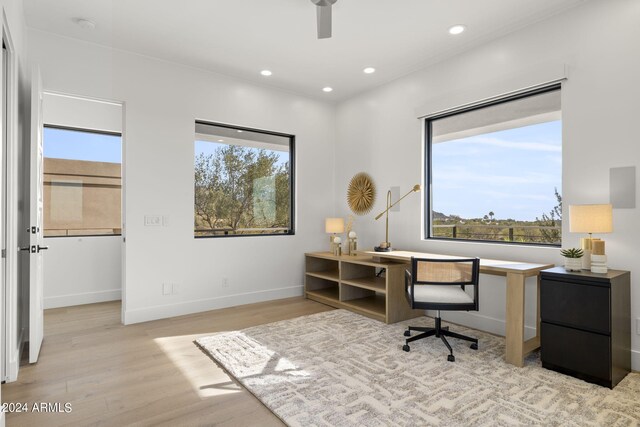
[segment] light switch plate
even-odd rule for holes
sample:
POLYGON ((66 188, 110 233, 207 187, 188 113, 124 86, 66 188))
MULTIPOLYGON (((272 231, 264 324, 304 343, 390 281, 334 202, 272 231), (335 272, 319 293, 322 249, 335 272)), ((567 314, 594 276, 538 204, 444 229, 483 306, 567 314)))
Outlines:
POLYGON ((162 226, 162 216, 158 215, 145 215, 144 222, 145 226, 162 226))

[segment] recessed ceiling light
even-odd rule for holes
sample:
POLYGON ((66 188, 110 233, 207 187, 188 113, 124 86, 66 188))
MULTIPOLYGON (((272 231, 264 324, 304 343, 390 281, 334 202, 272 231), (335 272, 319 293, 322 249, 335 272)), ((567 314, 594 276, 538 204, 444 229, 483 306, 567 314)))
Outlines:
POLYGON ((332 92, 333 90, 333 88, 331 87, 327 87, 329 86, 325 87, 322 89, 323 91, 329 93, 327 92, 332 92))
POLYGON ((95 29, 96 26, 95 22, 89 20, 84 18, 75 18, 74 17, 73 22, 79 26, 84 29, 91 30, 95 29))
POLYGON ((265 69, 260 72, 261 75, 266 76, 271 76, 272 74, 273 73, 269 70, 265 69))
POLYGON ((218 142, 224 142, 224 140, 223 139, 219 139, 218 142))
POLYGON ((244 131, 242 130, 237 130, 237 133, 241 133, 244 131))
POLYGON ((449 28, 449 33, 453 35, 457 35, 462 33, 465 31, 466 27, 463 25, 457 24, 459 25, 455 25, 449 28))
POLYGON ((372 67, 367 67, 363 69, 363 72, 366 74, 370 74, 375 73, 376 69, 372 67))

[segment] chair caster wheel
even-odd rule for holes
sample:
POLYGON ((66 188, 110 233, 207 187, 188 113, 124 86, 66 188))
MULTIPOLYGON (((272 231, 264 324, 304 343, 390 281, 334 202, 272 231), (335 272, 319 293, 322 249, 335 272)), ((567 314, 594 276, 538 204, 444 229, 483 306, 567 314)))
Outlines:
POLYGON ((476 350, 478 349, 478 344, 476 343, 472 343, 470 346, 471 349, 476 350))
POLYGON ((403 351, 408 352, 410 351, 410 349, 409 345, 407 345, 405 344, 402 348, 403 351))
POLYGON ((411 332, 410 330, 406 330, 405 332, 404 330, 404 336, 409 337, 411 336, 411 332))
POLYGON ((447 356, 447 360, 451 362, 455 362, 455 356, 451 354, 447 356))

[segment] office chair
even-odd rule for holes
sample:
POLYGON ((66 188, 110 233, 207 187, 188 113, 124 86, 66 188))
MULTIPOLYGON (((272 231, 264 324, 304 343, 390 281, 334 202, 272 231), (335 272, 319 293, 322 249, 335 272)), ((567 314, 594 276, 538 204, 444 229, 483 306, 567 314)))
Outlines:
POLYGON ((479 258, 451 259, 425 259, 411 257, 411 271, 405 270, 405 289, 407 298, 412 308, 417 309, 438 310, 435 319, 435 328, 409 326, 404 334, 407 338, 403 350, 410 351, 409 342, 432 336, 440 338, 449 350, 448 361, 454 362, 455 358, 451 347, 445 337, 453 337, 471 342, 470 348, 477 350, 479 340, 450 331, 448 327, 441 327, 440 310, 478 310, 479 258), (465 291, 465 286, 473 286, 473 297, 465 291), (423 333, 411 337, 411 331, 418 331, 423 333))

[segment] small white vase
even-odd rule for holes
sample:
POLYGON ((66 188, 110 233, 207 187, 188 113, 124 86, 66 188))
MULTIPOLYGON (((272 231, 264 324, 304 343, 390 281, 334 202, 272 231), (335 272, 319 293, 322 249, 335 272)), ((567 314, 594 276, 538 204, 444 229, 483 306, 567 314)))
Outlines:
POLYGON ((567 271, 580 271, 582 268, 582 258, 565 258, 565 262, 564 266, 567 271))

